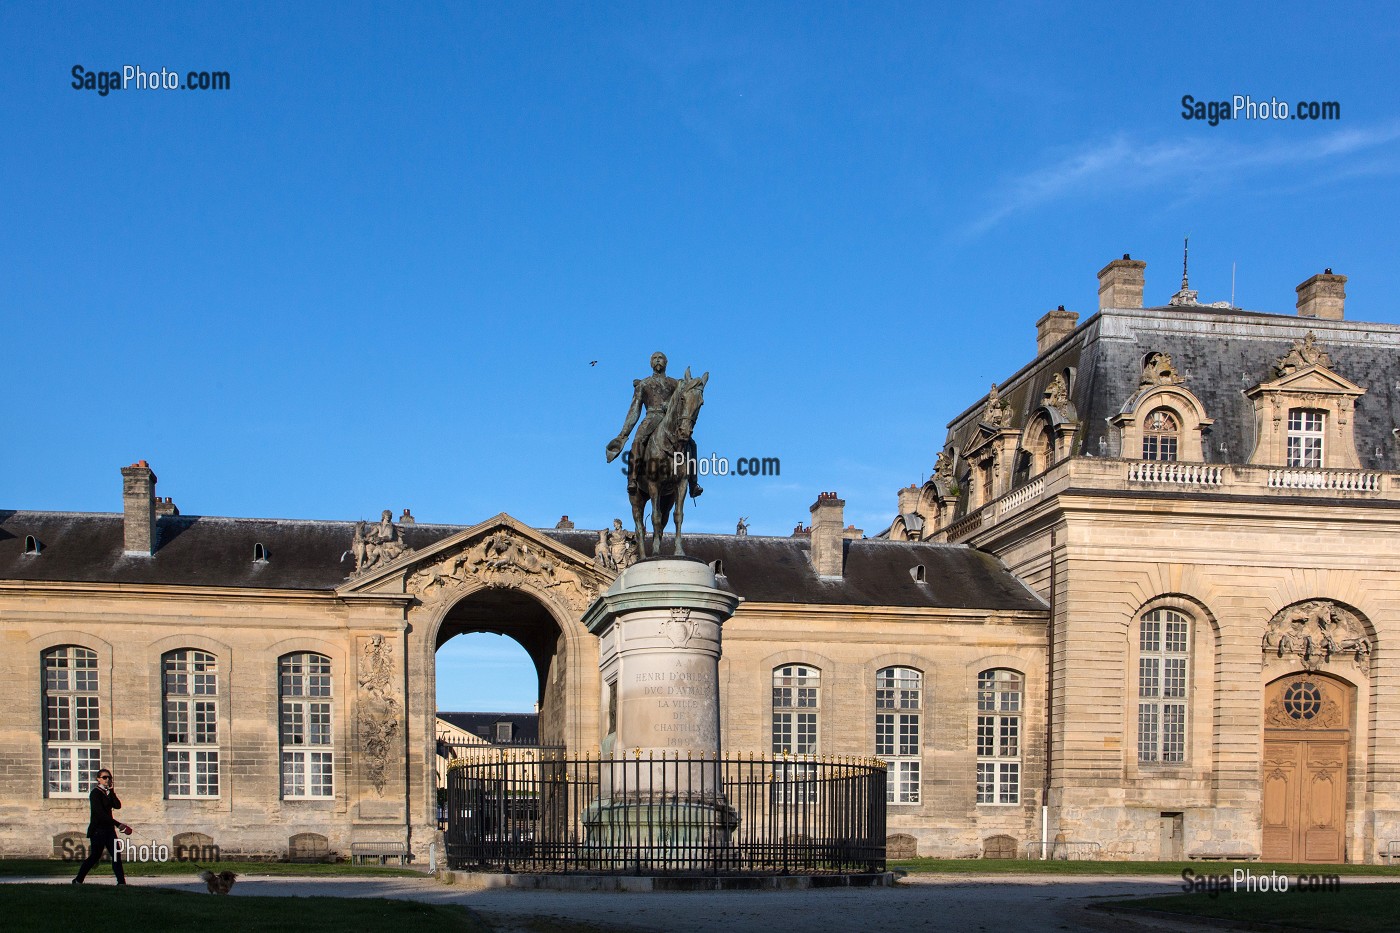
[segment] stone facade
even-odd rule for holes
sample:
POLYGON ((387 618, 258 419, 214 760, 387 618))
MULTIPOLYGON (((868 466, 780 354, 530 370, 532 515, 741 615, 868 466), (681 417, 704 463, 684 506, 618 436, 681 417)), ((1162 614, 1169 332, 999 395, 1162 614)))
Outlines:
MULTIPOLYGON (((1400 747, 1390 738, 1400 717, 1391 647, 1400 633, 1400 491, 1393 414, 1400 399, 1400 327, 1343 321, 1339 286, 1327 311, 1275 316, 1195 304, 1143 309, 1136 289, 1120 304, 1113 284, 1099 313, 1043 352, 999 387, 995 401, 1011 411, 989 426, 982 400, 952 421, 942 455, 964 496, 928 483, 919 493, 899 492, 901 514, 916 500, 927 504, 915 521, 896 519, 891 536, 971 545, 996 555, 1050 603, 1048 746, 1048 834, 1095 844, 1109 857, 1146 859, 1197 855, 1272 856, 1270 839, 1296 834, 1295 858, 1373 862, 1400 833, 1400 747), (1266 722, 1265 699, 1272 686, 1306 673, 1314 688, 1353 697, 1345 719, 1327 736, 1347 752, 1329 765, 1294 774, 1265 752, 1281 722, 1266 722), (1045 458, 1023 440, 1065 427, 1041 401, 1055 381, 1068 381, 1075 418, 1068 452, 1045 458), (1177 652, 1149 651, 1159 619, 1175 620, 1187 633, 1177 652), (1160 664, 1182 664, 1181 696, 1163 700, 1160 664), (1345 774, 1345 793, 1334 799, 1328 790, 1345 774), (1338 849, 1318 831, 1333 822, 1338 849)), ((1306 740, 1302 718, 1285 738, 1306 740)), ((1113 262, 1100 280, 1127 274, 1113 262)))
MULTIPOLYGON (((123 515, 8 513, 0 588, 0 700, 19 712, 0 727, 0 854, 48 856, 88 819, 78 764, 64 777, 46 773, 47 760, 86 749, 116 772, 126 819, 146 838, 164 842, 200 833, 224 855, 282 858, 347 854, 354 843, 405 841, 419 859, 438 838, 436 809, 439 763, 434 652, 461 631, 494 631, 519 640, 535 661, 540 681, 539 741, 596 755, 606 727, 598 639, 583 627, 584 613, 617 573, 595 561, 596 531, 528 528, 503 514, 468 528, 412 523, 368 532, 363 524, 222 519, 167 513, 155 517, 149 553, 128 550, 123 515), (76 714, 48 708, 54 702, 95 704, 96 730, 78 734, 76 714), (171 701, 205 722, 207 742, 190 737, 166 707, 171 701), (183 784, 171 756, 213 753, 216 764, 186 764, 183 784), (46 663, 96 680, 46 682, 46 663), (171 687, 185 664, 203 687, 171 687), (353 554, 357 541, 394 548, 353 554), (307 705, 288 720, 286 703, 307 705), (302 777, 285 774, 288 756, 302 777), (309 687, 313 666, 325 679, 309 687)), ((923 850, 976 854, 989 834, 1030 835, 1044 769, 1039 717, 1027 713, 1021 726, 1017 804, 975 807, 976 675, 989 667, 1013 668, 1024 675, 1026 710, 1043 707, 1045 603, 995 561, 963 547, 892 543, 851 536, 835 493, 820 496, 811 532, 792 538, 696 535, 687 548, 710 565, 721 588, 747 600, 725 627, 720 745, 730 755, 775 751, 771 714, 775 668, 798 663, 821 673, 809 754, 870 757, 875 745, 877 672, 897 666, 920 672, 922 694, 916 705, 919 774, 912 803, 893 804, 889 824, 923 850)))
MULTIPOLYGON (((1300 317, 1198 305, 1185 285, 1171 306, 1143 308, 1144 263, 1123 257, 1100 272, 1100 310, 1083 322, 1064 309, 1040 319, 1035 357, 952 420, 930 481, 900 489, 891 527, 871 540, 846 524, 842 499, 825 491, 792 537, 687 535, 687 552, 710 565, 717 587, 743 600, 722 629, 720 746, 728 754, 879 756, 890 762, 889 833, 898 851, 954 857, 1009 856, 1043 844, 1047 854, 1141 859, 1279 854, 1315 861, 1373 861, 1400 832, 1400 712, 1392 647, 1400 636, 1400 478, 1394 414, 1400 405, 1400 328, 1345 321, 1340 275, 1300 290, 1300 317)), ((518 640, 537 668, 540 742, 596 754, 607 735, 609 696, 599 672, 600 644, 582 620, 620 568, 597 529, 532 529, 503 513, 469 527, 412 522, 321 522, 194 517, 155 496, 156 474, 144 461, 122 469, 122 514, 0 512, 0 700, 11 713, 0 725, 0 856, 77 853, 88 814, 80 777, 98 761, 116 771, 126 819, 146 841, 196 840, 229 856, 318 858, 347 853, 355 842, 404 842, 423 860, 437 835, 436 649, 456 634, 489 630, 518 640)))

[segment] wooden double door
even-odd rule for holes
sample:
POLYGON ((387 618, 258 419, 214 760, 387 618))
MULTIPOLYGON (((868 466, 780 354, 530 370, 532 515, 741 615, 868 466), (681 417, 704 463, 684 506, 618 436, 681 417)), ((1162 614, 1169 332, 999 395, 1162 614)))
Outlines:
POLYGON ((1351 739, 1352 688, 1336 679, 1317 674, 1293 674, 1275 681, 1266 688, 1263 767, 1263 860, 1268 861, 1328 863, 1345 861, 1347 773, 1351 739))

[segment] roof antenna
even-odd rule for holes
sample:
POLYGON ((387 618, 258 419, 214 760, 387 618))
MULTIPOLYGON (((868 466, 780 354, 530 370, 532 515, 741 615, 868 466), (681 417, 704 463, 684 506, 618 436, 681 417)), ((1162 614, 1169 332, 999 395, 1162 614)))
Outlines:
POLYGON ((1232 283, 1230 304, 1231 308, 1236 308, 1235 297, 1236 263, 1232 261, 1232 283))

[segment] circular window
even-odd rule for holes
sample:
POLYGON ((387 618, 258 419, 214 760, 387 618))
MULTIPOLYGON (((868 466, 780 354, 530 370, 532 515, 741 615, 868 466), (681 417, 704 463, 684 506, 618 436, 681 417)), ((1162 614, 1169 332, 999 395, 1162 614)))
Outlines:
POLYGON ((1321 691, 1314 682, 1300 681, 1289 686, 1284 693, 1283 702, 1284 710, 1292 719, 1305 721, 1312 719, 1321 709, 1321 691))

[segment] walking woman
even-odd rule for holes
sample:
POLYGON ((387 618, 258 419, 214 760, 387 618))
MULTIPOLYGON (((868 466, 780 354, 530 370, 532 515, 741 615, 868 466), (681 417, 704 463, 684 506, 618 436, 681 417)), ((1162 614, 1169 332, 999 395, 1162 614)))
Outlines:
POLYGON ((112 773, 103 767, 98 773, 97 784, 90 793, 90 821, 87 831, 89 841, 89 852, 72 884, 81 884, 88 873, 100 860, 104 850, 110 851, 113 869, 118 885, 126 885, 122 862, 116 849, 116 835, 118 831, 130 835, 131 827, 115 819, 112 811, 121 808, 121 803, 115 792, 112 773))

